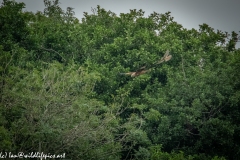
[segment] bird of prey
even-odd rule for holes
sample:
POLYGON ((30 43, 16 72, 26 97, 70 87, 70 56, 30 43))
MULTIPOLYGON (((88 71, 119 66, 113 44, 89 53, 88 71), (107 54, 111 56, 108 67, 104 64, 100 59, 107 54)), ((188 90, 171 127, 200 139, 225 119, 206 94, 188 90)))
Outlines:
MULTIPOLYGON (((151 70, 149 69, 147 69, 146 66, 144 66, 142 67, 136 71, 134 72, 120 73, 122 75, 130 75, 132 77, 136 77, 140 75, 144 74, 149 71, 151 70)), ((169 61, 172 57, 172 55, 169 55, 169 50, 167 50, 163 57, 158 61, 155 63, 156 65, 161 63, 169 61)))

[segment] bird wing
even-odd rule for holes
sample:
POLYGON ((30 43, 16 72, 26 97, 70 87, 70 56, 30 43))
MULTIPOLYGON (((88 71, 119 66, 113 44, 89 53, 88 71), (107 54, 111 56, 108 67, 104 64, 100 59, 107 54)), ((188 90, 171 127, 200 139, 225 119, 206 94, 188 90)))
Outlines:
POLYGON ((144 66, 136 70, 136 72, 140 72, 144 70, 146 70, 146 66, 144 66))
POLYGON ((169 55, 169 50, 167 50, 163 57, 155 64, 159 64, 165 61, 165 62, 169 61, 172 57, 172 55, 169 55))
POLYGON ((125 73, 118 73, 121 75, 131 75, 136 72, 127 72, 125 73))

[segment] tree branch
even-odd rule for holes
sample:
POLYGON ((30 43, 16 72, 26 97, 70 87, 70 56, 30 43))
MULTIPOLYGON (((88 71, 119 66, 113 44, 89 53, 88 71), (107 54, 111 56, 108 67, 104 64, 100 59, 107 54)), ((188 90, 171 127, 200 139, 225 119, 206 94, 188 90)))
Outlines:
POLYGON ((50 51, 51 53, 51 51, 57 54, 65 61, 67 60, 62 56, 61 55, 60 53, 52 49, 48 49, 41 46, 40 49, 47 50, 45 51, 50 51))

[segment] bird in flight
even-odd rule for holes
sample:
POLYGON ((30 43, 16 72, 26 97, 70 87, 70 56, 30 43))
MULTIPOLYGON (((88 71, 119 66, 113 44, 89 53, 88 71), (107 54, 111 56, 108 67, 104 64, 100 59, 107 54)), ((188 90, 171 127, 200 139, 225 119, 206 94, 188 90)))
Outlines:
MULTIPOLYGON (((144 66, 142 67, 136 71, 134 72, 120 73, 122 75, 130 75, 132 77, 136 77, 140 75, 144 74, 150 71, 150 69, 147 69, 146 66, 144 66)), ((169 55, 169 50, 167 50, 163 57, 157 62, 155 63, 158 64, 169 61, 172 57, 172 55, 169 55)))

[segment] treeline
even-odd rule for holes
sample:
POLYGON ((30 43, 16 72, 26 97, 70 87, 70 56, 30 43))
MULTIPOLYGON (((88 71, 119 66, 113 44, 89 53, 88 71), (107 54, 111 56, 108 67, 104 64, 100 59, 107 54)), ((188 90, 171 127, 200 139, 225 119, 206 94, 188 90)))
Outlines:
POLYGON ((66 154, 66 159, 83 159, 114 160, 118 159, 153 160, 213 160, 240 159, 240 72, 240 50, 235 48, 238 36, 234 31, 230 34, 212 28, 206 24, 199 25, 199 30, 194 29, 188 30, 173 20, 169 12, 164 14, 154 13, 145 18, 143 10, 132 10, 128 13, 117 15, 98 6, 90 13, 84 13, 84 18, 80 21, 75 17, 73 9, 69 7, 66 11, 60 8, 58 0, 54 1, 44 0, 45 7, 44 11, 35 13, 22 11, 26 4, 7 0, 3 0, 0 11, 0 152, 24 153, 37 152, 56 154, 66 154), (146 74, 134 78, 117 74, 121 72, 134 71, 145 65, 152 65, 163 56, 168 49, 173 58, 168 62, 159 65, 146 74))

